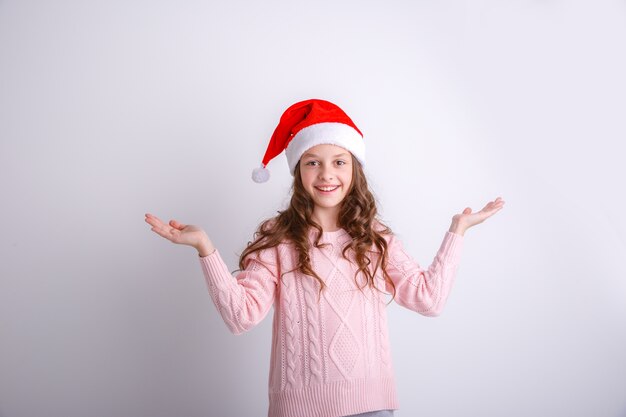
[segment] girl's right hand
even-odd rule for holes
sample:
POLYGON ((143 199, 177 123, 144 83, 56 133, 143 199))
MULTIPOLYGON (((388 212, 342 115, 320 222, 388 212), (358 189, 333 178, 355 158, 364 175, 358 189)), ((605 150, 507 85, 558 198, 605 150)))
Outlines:
POLYGON ((174 243, 192 246, 200 252, 201 256, 205 256, 214 250, 213 246, 208 236, 205 231, 198 227, 193 225, 187 225, 180 223, 176 220, 172 220, 167 224, 162 221, 157 217, 149 213, 145 213, 145 221, 152 226, 151 230, 163 237, 174 243))

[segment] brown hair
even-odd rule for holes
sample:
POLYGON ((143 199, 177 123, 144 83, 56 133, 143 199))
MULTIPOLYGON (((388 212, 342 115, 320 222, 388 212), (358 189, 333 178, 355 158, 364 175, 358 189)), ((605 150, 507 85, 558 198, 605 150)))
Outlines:
MULTIPOLYGON (((340 207, 338 225, 347 231, 352 239, 341 252, 347 260, 346 252, 353 251, 358 268, 354 279, 361 272, 365 275, 369 286, 378 289, 374 284, 374 276, 378 268, 382 269, 384 280, 393 287, 392 301, 396 294, 395 286, 386 271, 387 261, 387 242, 382 235, 391 234, 391 229, 378 220, 376 202, 369 188, 361 164, 352 155, 353 175, 351 185, 340 207), (369 266, 373 263, 367 253, 375 247, 379 255, 372 271, 369 266)), ((240 256, 239 268, 244 269, 246 257, 258 251, 275 247, 287 240, 294 244, 299 257, 297 268, 303 273, 317 279, 320 284, 320 293, 326 286, 322 279, 311 268, 309 252, 309 231, 311 226, 318 231, 314 246, 319 248, 324 246, 319 244, 323 229, 311 219, 314 202, 303 186, 300 174, 300 161, 295 168, 291 200, 288 208, 274 217, 262 222, 255 233, 253 242, 249 242, 246 248, 240 256)))

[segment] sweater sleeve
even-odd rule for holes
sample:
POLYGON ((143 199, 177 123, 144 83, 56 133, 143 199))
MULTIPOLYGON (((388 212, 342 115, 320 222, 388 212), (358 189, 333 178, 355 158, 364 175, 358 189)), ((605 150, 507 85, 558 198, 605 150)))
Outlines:
MULTIPOLYGON (((406 253, 401 242, 394 235, 389 239, 388 248, 389 253, 387 271, 396 288, 395 300, 400 305, 423 315, 432 317, 440 315, 448 297, 455 279, 464 240, 464 236, 447 231, 439 249, 433 261, 427 269, 423 269, 419 264, 406 253)), ((386 288, 389 293, 393 291, 390 284, 386 282, 386 288)))
POLYGON ((234 334, 238 335, 249 330, 264 319, 274 302, 278 275, 276 253, 276 248, 253 253, 246 260, 246 268, 233 276, 229 271, 217 249, 212 254, 198 258, 207 284, 208 290, 213 302, 229 330, 234 334))

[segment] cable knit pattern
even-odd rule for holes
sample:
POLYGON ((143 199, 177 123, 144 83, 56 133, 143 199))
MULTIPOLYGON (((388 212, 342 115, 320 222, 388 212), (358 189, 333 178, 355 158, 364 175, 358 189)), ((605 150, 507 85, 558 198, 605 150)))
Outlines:
POLYGON ((378 340, 379 342, 378 347, 380 352, 379 357, 380 373, 384 375, 391 370, 391 355, 389 343, 388 336, 385 331, 386 324, 385 319, 386 315, 381 312, 384 311, 385 306, 381 302, 377 304, 376 308, 378 315, 378 340))
MULTIPOLYGON (((232 276, 218 251, 199 259, 212 300, 228 329, 235 334, 240 334, 257 325, 274 305, 272 344, 269 383, 269 417, 295 417, 304 416, 337 417, 377 410, 399 408, 387 328, 386 303, 390 297, 366 286, 362 292, 355 281, 356 266, 341 255, 341 251, 351 238, 344 230, 325 232, 319 242, 328 244, 323 248, 311 248, 311 265, 328 286, 318 301, 319 284, 314 278, 293 270, 298 261, 294 246, 288 243, 253 254, 246 261, 246 268, 232 276)), ((396 288, 396 303, 426 316, 440 315, 452 288, 462 250, 463 236, 447 231, 432 264, 425 270, 407 254, 399 240, 393 235, 387 236, 389 252, 388 272, 396 288)), ((379 270, 376 276, 376 286, 391 293, 391 287, 385 283, 379 270)), ((375 264, 377 254, 371 251, 370 256, 375 264)), ((363 284, 365 278, 359 274, 359 285, 363 284)))
POLYGON ((308 325, 307 331, 309 344, 308 355, 308 365, 309 373, 305 375, 305 385, 318 384, 322 383, 322 359, 320 355, 321 350, 319 314, 319 309, 316 308, 317 302, 317 297, 319 290, 319 285, 316 280, 306 277, 302 281, 304 292, 306 311, 306 317, 308 325))
POLYGON ((285 296, 284 321, 284 344, 286 347, 286 351, 284 355, 285 371, 285 379, 281 387, 282 390, 291 390, 296 388, 296 362, 298 358, 298 347, 296 331, 297 327, 296 318, 297 314, 297 300, 295 296, 295 282, 288 280, 284 280, 282 289, 285 296))

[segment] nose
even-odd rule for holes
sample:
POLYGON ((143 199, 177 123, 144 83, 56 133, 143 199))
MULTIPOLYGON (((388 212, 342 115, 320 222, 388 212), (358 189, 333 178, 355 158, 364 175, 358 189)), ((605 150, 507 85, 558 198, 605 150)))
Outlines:
POLYGON ((320 180, 331 181, 334 177, 334 173, 332 167, 327 165, 323 165, 320 169, 318 175, 320 180))

